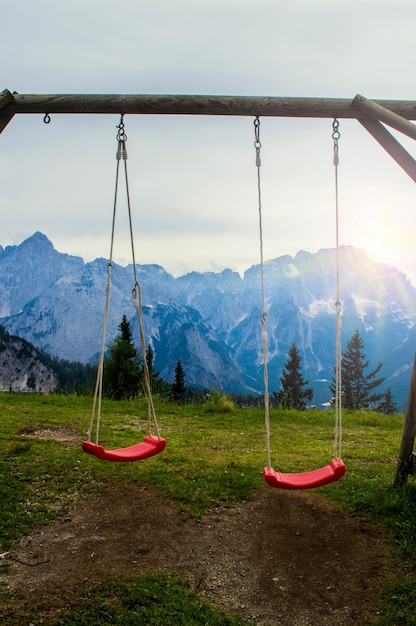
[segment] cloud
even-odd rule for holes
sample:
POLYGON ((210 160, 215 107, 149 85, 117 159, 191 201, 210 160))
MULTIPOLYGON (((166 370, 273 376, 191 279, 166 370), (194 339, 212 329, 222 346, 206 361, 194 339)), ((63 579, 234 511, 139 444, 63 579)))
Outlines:
MULTIPOLYGON (((412 0, 400 2, 400 10, 389 0, 351 0, 347 2, 296 0, 290 4, 281 0, 200 0, 145 1, 141 0, 59 0, 16 0, 3 11, 8 26, 2 37, 3 58, 2 87, 25 93, 180 93, 339 97, 353 97, 358 91, 372 98, 411 99, 409 76, 413 75, 412 55, 416 16, 412 0)), ((258 212, 253 140, 253 118, 169 116, 126 116, 129 177, 141 262, 157 262, 176 273, 195 269, 231 267, 241 271, 258 261, 258 212)), ((45 232, 60 250, 89 258, 107 255, 114 190, 117 115, 54 116, 47 127, 40 116, 16 116, 0 137, 0 244, 17 243, 37 230, 45 232)), ((262 119, 262 187, 266 258, 334 245, 334 186, 332 158, 331 119, 262 119)), ((369 249, 369 254, 383 254, 416 280, 411 233, 407 227, 414 214, 414 185, 356 121, 341 119, 340 176, 342 242, 369 249)), ((122 205, 116 231, 120 238, 120 259, 128 258, 126 217, 122 205)))

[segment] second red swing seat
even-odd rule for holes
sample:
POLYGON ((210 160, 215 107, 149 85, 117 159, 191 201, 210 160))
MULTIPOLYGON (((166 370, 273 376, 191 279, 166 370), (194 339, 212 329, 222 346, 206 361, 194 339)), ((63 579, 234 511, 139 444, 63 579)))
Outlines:
POLYGON ((166 446, 166 440, 155 436, 149 435, 144 438, 142 442, 128 447, 112 450, 107 450, 100 445, 85 440, 82 445, 83 451, 100 459, 105 461, 120 462, 127 462, 140 460, 152 457, 158 454, 164 450, 166 446))
POLYGON ((264 478, 269 485, 276 488, 296 490, 314 488, 326 485, 336 481, 343 477, 346 472, 346 467, 342 460, 337 458, 333 458, 329 465, 312 471, 300 473, 284 473, 276 472, 272 467, 264 467, 264 478))

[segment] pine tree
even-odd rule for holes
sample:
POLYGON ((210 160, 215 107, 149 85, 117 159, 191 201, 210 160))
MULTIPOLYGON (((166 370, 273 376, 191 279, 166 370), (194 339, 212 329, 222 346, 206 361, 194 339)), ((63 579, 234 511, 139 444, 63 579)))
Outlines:
POLYGON ((175 378, 171 388, 172 399, 175 403, 180 404, 184 404, 185 400, 186 387, 185 386, 185 374, 180 360, 179 359, 175 367, 175 378))
POLYGON ((378 406, 376 411, 383 413, 387 415, 392 415, 396 413, 397 409, 395 404, 393 398, 390 387, 388 387, 384 396, 384 397, 378 406))
POLYGON ((126 316, 124 315, 119 327, 120 334, 108 345, 108 355, 104 361, 104 370, 103 383, 105 395, 115 400, 127 399, 135 397, 138 393, 141 379, 140 362, 136 348, 133 343, 131 328, 126 316))
MULTIPOLYGON (((371 408, 383 397, 382 393, 377 394, 371 392, 384 381, 384 377, 379 378, 375 378, 383 365, 380 361, 376 368, 368 374, 364 373, 369 364, 363 352, 364 343, 357 329, 347 345, 345 351, 342 355, 341 368, 342 404, 345 408, 353 410, 361 408, 371 408)), ((334 391, 334 385, 330 389, 334 391)))
MULTIPOLYGON (((157 393, 162 391, 164 387, 164 383, 163 379, 159 375, 159 373, 155 371, 154 366, 154 353, 153 349, 150 344, 149 344, 146 350, 146 357, 145 355, 149 375, 150 387, 152 393, 157 393)), ((142 375, 144 378, 144 372, 142 368, 142 375)))
POLYGON ((313 393, 313 389, 304 387, 309 383, 302 377, 301 370, 301 362, 302 358, 298 349, 293 343, 288 353, 288 359, 286 363, 280 381, 282 389, 278 392, 272 392, 280 407, 302 410, 306 409, 307 401, 312 401, 313 393))

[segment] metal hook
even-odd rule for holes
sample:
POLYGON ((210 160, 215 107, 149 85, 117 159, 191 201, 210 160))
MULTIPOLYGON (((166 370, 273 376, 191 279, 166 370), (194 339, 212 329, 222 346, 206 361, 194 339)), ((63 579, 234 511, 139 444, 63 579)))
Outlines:
POLYGON ((51 122, 51 118, 49 114, 47 113, 46 113, 43 120, 45 124, 49 124, 51 122))
POLYGON ((260 121, 259 116, 256 116, 255 121, 254 119, 255 136, 255 140, 254 145, 258 150, 261 146, 260 137, 260 121))
POLYGON ((120 119, 120 123, 115 127, 118 129, 117 138, 118 141, 126 141, 127 139, 127 135, 125 134, 124 125, 124 113, 122 113, 120 119))

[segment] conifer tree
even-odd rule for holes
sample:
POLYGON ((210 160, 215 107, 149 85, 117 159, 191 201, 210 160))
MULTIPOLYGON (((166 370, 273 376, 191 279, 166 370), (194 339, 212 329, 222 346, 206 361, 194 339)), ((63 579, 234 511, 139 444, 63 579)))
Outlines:
POLYGON ((103 382, 105 395, 115 400, 121 400, 135 397, 138 393, 141 378, 140 363, 136 347, 134 347, 130 323, 124 315, 119 326, 120 333, 116 337, 108 346, 108 355, 105 359, 104 366, 103 382))
MULTIPOLYGON (((159 373, 155 371, 154 366, 154 352, 152 346, 149 344, 146 350, 146 357, 145 355, 149 376, 151 392, 153 393, 157 393, 162 391, 164 386, 164 381, 159 375, 159 373)), ((142 369, 142 375, 144 378, 144 373, 142 369)))
POLYGON ((298 349, 294 343, 293 343, 288 353, 288 359, 286 363, 280 381, 282 389, 278 392, 272 392, 280 407, 302 410, 306 409, 307 401, 312 401, 313 393, 313 389, 304 387, 309 383, 303 377, 301 373, 301 362, 302 358, 298 349))
MULTIPOLYGON (((382 393, 373 393, 373 390, 384 381, 384 377, 375 378, 383 365, 380 361, 374 370, 366 374, 365 371, 369 365, 369 361, 365 359, 365 354, 363 353, 364 343, 357 329, 354 334, 347 344, 345 352, 342 353, 341 368, 341 376, 342 404, 345 408, 353 410, 361 408, 372 408, 383 397, 382 393)), ((334 393, 334 385, 330 388, 334 393)))
POLYGON ((185 375, 182 364, 179 359, 175 367, 175 378, 171 388, 172 399, 175 403, 180 404, 184 404, 185 400, 186 387, 185 386, 185 375))
POLYGON ((396 405, 395 405, 390 387, 388 387, 384 396, 384 397, 378 406, 376 411, 383 413, 387 415, 394 415, 397 411, 396 405))

